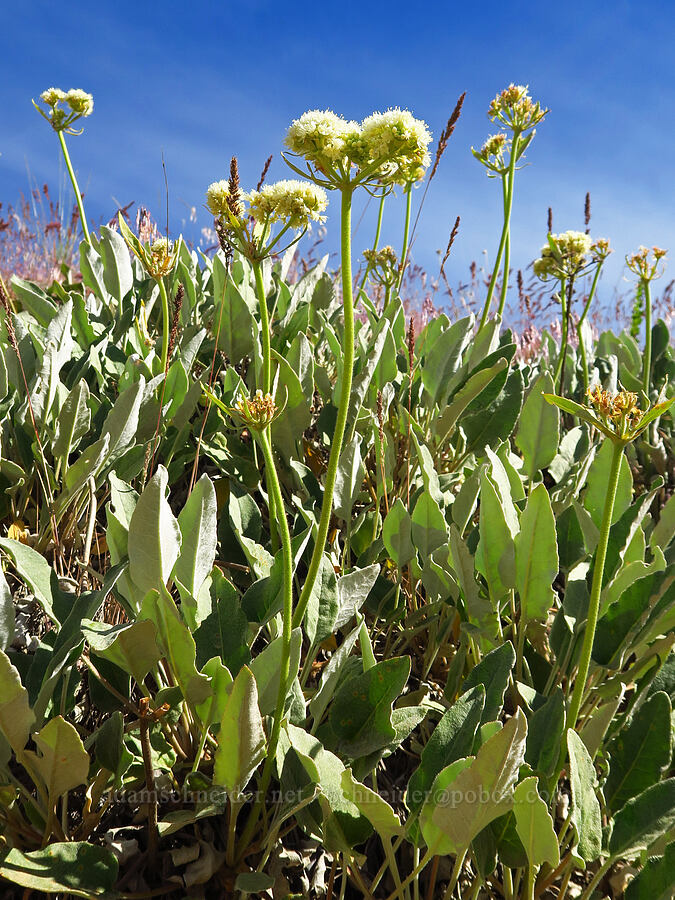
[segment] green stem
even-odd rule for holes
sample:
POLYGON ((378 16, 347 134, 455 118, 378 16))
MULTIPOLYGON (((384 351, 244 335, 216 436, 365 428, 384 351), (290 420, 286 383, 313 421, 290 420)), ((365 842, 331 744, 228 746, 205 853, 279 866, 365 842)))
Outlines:
POLYGON ((161 277, 156 280, 159 287, 160 297, 162 308, 162 344, 161 367, 162 373, 166 372, 168 361, 168 351, 170 330, 171 326, 169 310, 169 305, 167 293, 164 283, 164 279, 161 277))
POLYGON ((82 199, 77 180, 71 162, 64 135, 62 131, 57 131, 67 169, 69 174, 74 191, 79 213, 84 239, 90 244, 90 236, 85 215, 82 199))
POLYGON ((616 441, 613 446, 613 453, 598 546, 596 552, 592 585, 587 619, 584 632, 584 638, 578 670, 566 724, 566 728, 575 728, 583 699, 590 664, 591 656, 598 619, 605 564, 615 502, 624 447, 622 442, 616 441))
POLYGON ((560 278, 560 285, 559 294, 561 306, 561 347, 556 366, 554 377, 554 384, 559 382, 564 357, 566 349, 567 341, 566 325, 567 319, 567 304, 566 283, 564 278, 560 278))
POLYGON ((480 330, 485 326, 488 317, 506 243, 509 236, 511 212, 512 208, 514 177, 516 164, 519 133, 515 132, 513 137, 509 167, 507 177, 507 194, 504 209, 504 222, 497 254, 480 323, 480 330))
POLYGON ((293 607, 292 589, 293 579, 293 559, 290 532, 284 509, 283 499, 267 428, 258 435, 265 463, 269 495, 274 497, 274 505, 277 512, 277 526, 280 533, 283 557, 282 576, 283 580, 282 595, 283 599, 282 614, 282 647, 279 671, 279 687, 271 734, 269 739, 266 758, 259 787, 259 798, 252 810, 242 835, 240 845, 244 853, 255 828, 271 778, 281 727, 290 673, 290 661, 293 607))
MULTIPOLYGON (((269 316, 261 263, 257 260, 251 260, 254 274, 260 312, 261 328, 262 358, 263 365, 261 389, 264 395, 271 393, 271 340, 269 316)), ((278 533, 275 524, 277 516, 273 494, 268 486, 268 505, 270 521, 270 534, 273 553, 278 549, 278 533)), ((269 436, 269 429, 266 430, 269 436)))
POLYGON ((652 325, 651 292, 649 280, 644 279, 643 283, 645 302, 645 347, 643 361, 643 391, 649 399, 650 392, 651 370, 652 338, 652 325))
POLYGON ((524 900, 534 900, 534 888, 535 884, 534 873, 534 868, 531 864, 527 866, 525 891, 523 895, 524 900))
POLYGON ((454 891, 460 876, 466 855, 466 850, 462 853, 457 855, 451 877, 448 887, 444 895, 444 900, 450 900, 454 891))
POLYGON ((595 874, 592 880, 588 885, 581 896, 579 900, 590 900, 596 888, 614 861, 613 857, 609 857, 600 867, 595 874))
POLYGON ((252 265, 254 273, 260 312, 263 367, 262 383, 261 387, 263 394, 268 394, 271 389, 271 346, 270 337, 269 318, 261 264, 258 260, 252 261, 252 265))
POLYGON ((350 184, 342 189, 341 226, 342 288, 344 311, 344 349, 341 391, 337 416, 326 474, 323 498, 316 540, 304 585, 293 618, 293 627, 298 627, 302 622, 318 573, 329 529, 336 476, 346 425, 350 401, 354 359, 354 314, 352 284, 351 253, 351 211, 353 188, 350 184))
MULTIPOLYGON (((376 229, 372 249, 374 251, 378 249, 383 217, 384 203, 387 195, 383 193, 380 199, 376 229)), ((360 285, 357 292, 357 296, 364 290, 371 267, 370 262, 367 262, 365 271, 360 285)))
POLYGON ((403 241, 400 262, 400 269, 396 287, 399 292, 404 275, 407 260, 409 240, 410 223, 411 219, 412 191, 412 182, 406 185, 404 192, 406 199, 406 210, 404 224, 403 241))
POLYGON ((567 294, 566 301, 564 305, 563 332, 561 343, 560 370, 560 375, 559 394, 564 397, 564 382, 569 336, 569 331, 574 284, 574 276, 571 275, 567 287, 567 294))
MULTIPOLYGON (((506 237, 504 252, 504 275, 502 280, 500 301, 497 314, 501 317, 503 313, 508 286, 508 282, 510 265, 510 216, 509 219, 509 226, 506 237)), ((506 206, 508 198, 508 191, 505 177, 502 178, 504 209, 504 214, 506 218, 506 206)))
POLYGON ((602 262, 600 262, 597 267, 595 272, 588 297, 581 316, 576 327, 581 358, 582 366, 582 375, 584 383, 584 396, 588 392, 589 386, 589 379, 588 366, 585 347, 582 335, 582 327, 586 318, 596 291, 597 285, 602 267, 602 262))

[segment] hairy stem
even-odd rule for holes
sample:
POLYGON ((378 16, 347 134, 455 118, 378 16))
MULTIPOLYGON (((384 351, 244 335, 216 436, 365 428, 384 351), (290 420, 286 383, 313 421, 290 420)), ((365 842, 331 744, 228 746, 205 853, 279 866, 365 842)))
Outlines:
POLYGON ((165 374, 168 362, 168 356, 169 338, 171 326, 170 318, 168 297, 163 277, 156 279, 159 288, 162 311, 162 342, 161 365, 161 371, 165 374))
MULTIPOLYGON (((498 315, 502 317, 504 308, 508 286, 508 282, 510 266, 510 213, 509 215, 509 222, 504 249, 504 275, 502 281, 499 307, 498 308, 498 315)), ((507 214, 508 192, 508 186, 505 177, 502 177, 503 198, 504 206, 504 215, 506 220, 507 214)))
POLYGON ((302 622, 319 569, 329 529, 336 476, 346 425, 350 399, 354 360, 354 316, 351 261, 351 210, 353 187, 349 186, 342 189, 341 229, 342 289, 344 312, 344 350, 341 392, 336 422, 325 479, 323 499, 316 539, 305 582, 293 618, 293 626, 298 627, 302 622))
POLYGON ((580 660, 566 724, 566 728, 575 728, 584 695, 598 619, 605 564, 624 446, 622 442, 616 441, 613 445, 613 452, 598 545, 596 552, 590 600, 580 660))
POLYGON ((484 327, 487 321, 503 255, 510 229, 510 220, 512 207, 514 179, 519 137, 519 132, 514 132, 509 167, 507 175, 507 190, 504 207, 504 221, 497 254, 480 323, 480 330, 484 327))
POLYGON ((91 243, 90 236, 85 215, 82 198, 79 188, 75 173, 72 166, 64 135, 62 131, 57 131, 62 151, 66 165, 74 191, 77 204, 84 237, 87 243, 91 243))
POLYGON ((651 377, 652 332, 652 318, 650 281, 644 278, 643 283, 645 303, 645 346, 643 360, 643 391, 649 398, 651 377))
POLYGON ((398 292, 400 290, 406 266, 409 247, 409 236, 411 215, 412 197, 412 181, 406 185, 404 192, 406 199, 406 210, 404 224, 403 240, 400 261, 400 269, 396 287, 398 292))

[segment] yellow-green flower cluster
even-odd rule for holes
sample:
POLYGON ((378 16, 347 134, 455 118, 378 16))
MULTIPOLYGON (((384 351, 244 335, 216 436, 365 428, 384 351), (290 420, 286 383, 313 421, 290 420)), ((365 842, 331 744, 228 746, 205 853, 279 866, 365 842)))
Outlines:
POLYGON ((397 253, 391 245, 387 245, 378 249, 364 250, 363 254, 368 264, 369 270, 374 280, 386 287, 390 287, 394 285, 398 279, 399 269, 399 261, 397 253))
POLYGON ((40 94, 40 99, 46 106, 48 111, 43 110, 33 101, 35 107, 51 125, 55 131, 67 131, 71 133, 73 124, 78 120, 89 116, 93 111, 94 103, 92 95, 80 89, 72 89, 66 92, 56 87, 51 87, 40 94))
POLYGON ((480 149, 476 151, 472 146, 471 151, 475 158, 484 165, 487 169, 497 173, 504 173, 507 167, 505 161, 505 153, 510 149, 511 143, 506 134, 501 132, 488 137, 480 149))
POLYGON ((549 277, 566 278, 576 275, 582 268, 588 264, 593 244, 591 237, 585 233, 571 230, 560 234, 549 234, 549 242, 541 248, 541 257, 534 261, 533 267, 535 275, 544 281, 549 277))
POLYGON ((327 196, 324 190, 311 182, 295 180, 283 180, 273 184, 266 185, 259 191, 251 191, 249 198, 249 213, 260 224, 282 223, 294 229, 307 229, 311 222, 325 222, 324 212, 327 206, 327 196))
POLYGON ((331 111, 311 110, 292 122, 284 141, 291 152, 304 158, 316 171, 319 182, 330 187, 336 187, 350 180, 353 166, 358 170, 354 183, 407 184, 421 179, 430 162, 428 147, 432 137, 425 123, 413 117, 409 111, 395 108, 383 113, 373 113, 361 123, 346 120, 331 111))
POLYGON ((638 396, 635 392, 621 391, 613 395, 596 385, 594 388, 588 390, 588 395, 591 405, 604 423, 612 428, 621 438, 638 426, 643 415, 637 405, 638 396))
POLYGON ((607 258, 613 251, 610 245, 610 240, 603 238, 598 238, 592 244, 591 249, 591 253, 593 260, 600 263, 605 261, 607 258))
POLYGON ((534 128, 545 116, 550 111, 546 108, 542 108, 539 102, 534 102, 529 94, 528 86, 512 84, 497 95, 491 103, 488 112, 488 117, 493 121, 498 120, 515 132, 521 133, 534 128))
POLYGON ((660 262, 667 255, 667 250, 655 246, 651 248, 651 252, 647 247, 642 246, 634 253, 626 256, 626 263, 629 269, 643 281, 649 281, 662 276, 665 267, 659 267, 660 262))

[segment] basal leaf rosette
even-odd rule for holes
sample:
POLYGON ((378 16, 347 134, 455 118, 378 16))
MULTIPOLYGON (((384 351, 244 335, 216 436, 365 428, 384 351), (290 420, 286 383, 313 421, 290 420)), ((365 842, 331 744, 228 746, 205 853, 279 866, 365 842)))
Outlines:
POLYGON ((71 89, 67 92, 55 87, 51 87, 41 93, 40 98, 45 108, 41 107, 34 99, 33 104, 38 111, 50 124, 55 131, 71 134, 81 134, 81 129, 77 130, 72 127, 79 119, 88 117, 93 111, 94 103, 93 96, 81 89, 71 89))

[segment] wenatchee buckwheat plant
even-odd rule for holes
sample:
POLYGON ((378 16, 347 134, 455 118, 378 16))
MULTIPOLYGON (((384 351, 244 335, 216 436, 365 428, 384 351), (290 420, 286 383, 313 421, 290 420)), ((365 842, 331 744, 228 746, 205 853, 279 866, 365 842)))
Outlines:
POLYGON ((83 91, 45 91, 41 111, 59 135, 84 228, 78 270, 42 286, 14 276, 0 291, 0 874, 11 896, 346 898, 664 899, 671 896, 675 866, 675 715, 675 456, 673 418, 675 363, 667 323, 652 320, 651 281, 662 273, 665 251, 641 249, 626 261, 638 280, 633 329, 596 335, 590 323, 609 243, 579 230, 550 235, 533 268, 554 285, 561 307, 560 340, 544 332, 540 354, 521 360, 514 333, 505 326, 515 171, 547 111, 514 84, 492 101, 488 117, 505 127, 474 154, 502 184, 505 216, 480 319, 412 316, 401 293, 416 221, 462 107, 463 94, 430 156, 430 129, 405 109, 372 114, 359 124, 327 111, 307 112, 289 126, 284 155, 296 178, 243 191, 235 158, 228 177, 204 186, 219 248, 210 256, 148 226, 148 214, 89 232, 64 136, 94 103, 83 91), (328 192, 340 194, 340 272, 329 271, 328 257, 304 267, 297 242, 327 215, 328 192), (371 196, 378 202, 375 235, 355 249, 350 215, 371 196), (385 213, 400 216, 401 245, 379 246, 385 213))

